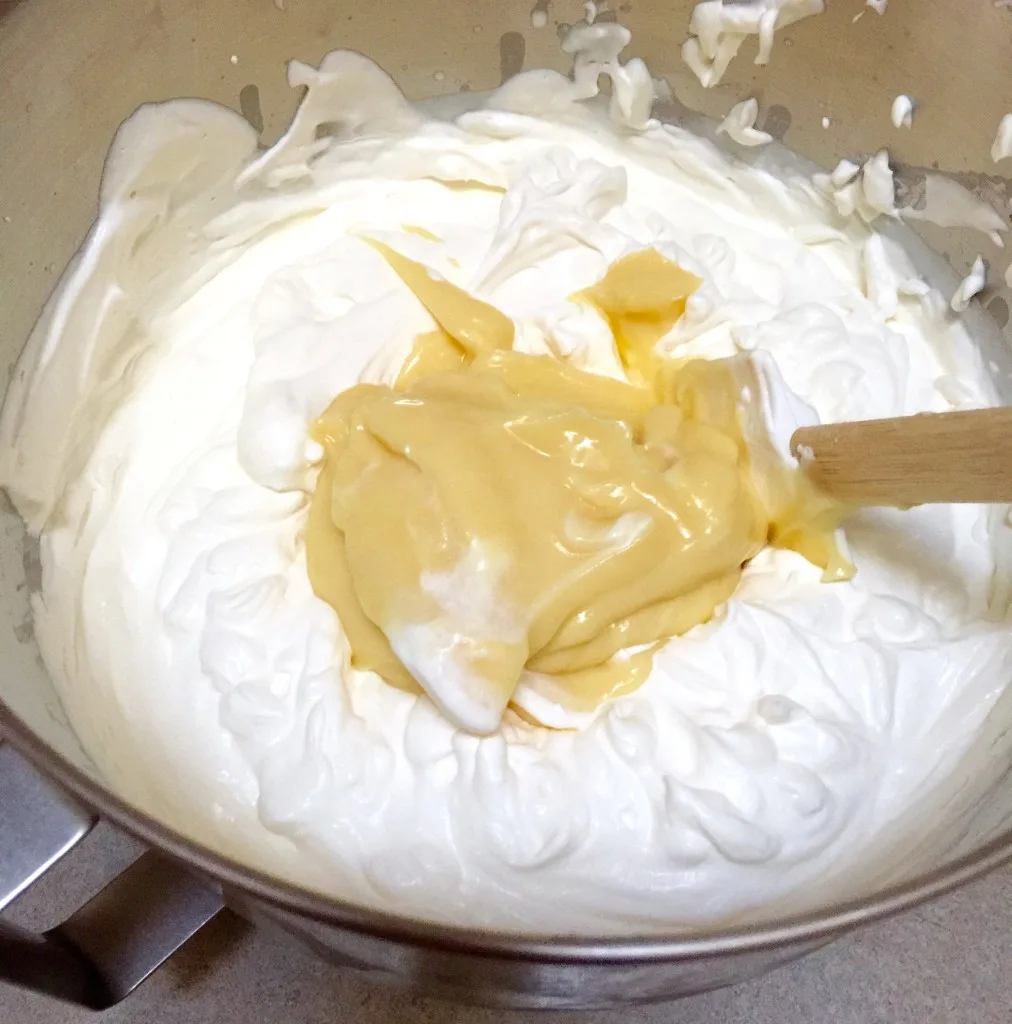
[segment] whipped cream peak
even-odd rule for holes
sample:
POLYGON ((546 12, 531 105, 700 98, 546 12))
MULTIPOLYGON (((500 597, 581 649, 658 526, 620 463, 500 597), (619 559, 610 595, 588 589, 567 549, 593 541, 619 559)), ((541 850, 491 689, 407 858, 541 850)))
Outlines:
POLYGON ((996 163, 1012 156, 1012 114, 1005 114, 1000 121, 991 150, 992 160, 996 163))
POLYGON ((818 173, 813 176, 813 182, 817 188, 829 197, 840 214, 845 217, 857 215, 868 224, 883 214, 892 217, 898 216, 895 205, 895 184, 887 150, 881 150, 862 165, 858 165, 848 160, 841 160, 830 174, 818 173))
POLYGON ((258 181, 271 188, 312 174, 312 164, 333 147, 335 138, 353 136, 366 127, 370 133, 403 133, 420 125, 422 120, 390 78, 371 59, 352 51, 333 51, 325 56, 318 69, 294 59, 288 66, 288 83, 292 88, 304 87, 307 91, 287 130, 279 141, 240 173, 236 181, 239 188, 258 181))
POLYGON ((717 85, 749 35, 757 36, 758 48, 754 63, 758 65, 768 64, 771 54, 775 32, 800 20, 825 11, 825 0, 747 0, 731 3, 724 0, 705 0, 694 7, 689 24, 689 36, 682 48, 683 59, 705 88, 717 85))
POLYGON ((771 135, 755 127, 759 112, 758 101, 754 98, 749 98, 733 106, 726 116, 717 127, 717 133, 727 133, 729 137, 739 144, 745 146, 758 146, 772 141, 771 135))
POLYGON ((986 285, 986 275, 987 271, 986 264, 979 254, 975 259, 968 273, 959 284, 950 301, 951 309, 955 312, 965 312, 972 298, 984 289, 986 285))
POLYGON ((900 94, 895 98, 890 111, 890 117, 893 124, 897 129, 903 127, 908 128, 912 127, 915 105, 914 101, 907 94, 900 94))

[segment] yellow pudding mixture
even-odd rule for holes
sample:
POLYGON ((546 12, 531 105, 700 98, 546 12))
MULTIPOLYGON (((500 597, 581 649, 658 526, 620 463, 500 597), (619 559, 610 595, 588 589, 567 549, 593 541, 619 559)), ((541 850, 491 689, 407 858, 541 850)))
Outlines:
POLYGON ((382 244, 373 243, 432 316, 439 329, 418 338, 394 386, 359 385, 339 394, 311 431, 326 449, 307 531, 307 563, 313 590, 336 610, 349 640, 354 664, 405 690, 424 689, 452 722, 478 734, 495 730, 519 683, 556 705, 583 712, 644 682, 658 644, 710 619, 736 588, 744 565, 768 543, 793 548, 826 570, 825 579, 845 578, 850 570, 832 540, 841 513, 753 438, 742 403, 742 360, 678 361, 659 356, 656 343, 674 325, 700 280, 651 248, 613 263, 602 281, 573 299, 594 306, 610 325, 629 383, 578 370, 556 359, 513 352, 514 324, 504 314, 382 244))

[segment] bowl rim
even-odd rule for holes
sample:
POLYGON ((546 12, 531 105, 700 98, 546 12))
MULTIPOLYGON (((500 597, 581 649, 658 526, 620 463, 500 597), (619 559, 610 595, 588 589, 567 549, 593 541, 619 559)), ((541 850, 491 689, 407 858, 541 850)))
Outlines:
POLYGON ((220 854, 134 807, 64 757, 0 699, 0 739, 9 740, 34 768, 126 833, 180 861, 198 873, 259 900, 271 908, 320 924, 382 939, 438 951, 544 964, 557 963, 588 965, 681 962, 830 940, 854 928, 890 917, 960 887, 1012 860, 1012 827, 971 852, 909 880, 856 899, 833 902, 817 910, 766 922, 685 935, 583 935, 507 932, 440 924, 367 907, 304 888, 220 854))

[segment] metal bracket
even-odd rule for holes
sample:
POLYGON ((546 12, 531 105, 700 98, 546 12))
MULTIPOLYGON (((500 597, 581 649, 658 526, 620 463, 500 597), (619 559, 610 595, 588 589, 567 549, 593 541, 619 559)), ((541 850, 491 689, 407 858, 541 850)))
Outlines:
MULTIPOLYGON (((224 907, 218 887, 195 877, 179 863, 149 850, 62 924, 40 935, 0 922, 0 979, 93 1009, 104 1009, 121 1001, 224 907)), ((97 817, 61 792, 26 763, 11 746, 0 740, 0 911, 76 845, 93 827, 97 817)))

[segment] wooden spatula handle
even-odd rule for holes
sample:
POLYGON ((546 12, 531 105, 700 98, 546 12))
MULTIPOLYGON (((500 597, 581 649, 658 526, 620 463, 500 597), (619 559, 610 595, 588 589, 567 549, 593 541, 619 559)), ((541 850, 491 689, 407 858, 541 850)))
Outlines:
POLYGON ((791 447, 810 477, 829 494, 851 504, 904 506, 948 502, 1012 503, 1012 408, 995 408, 800 428, 792 436, 791 447))

